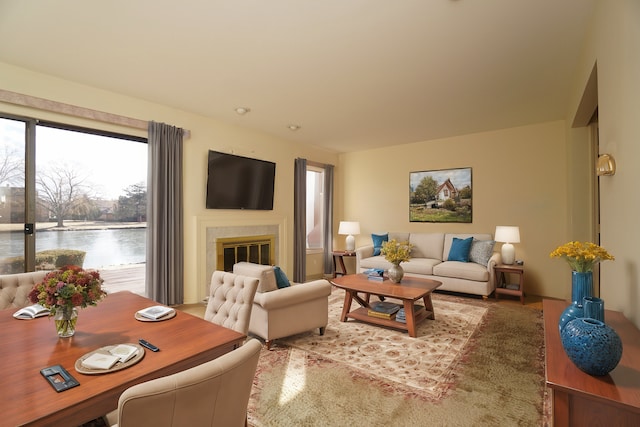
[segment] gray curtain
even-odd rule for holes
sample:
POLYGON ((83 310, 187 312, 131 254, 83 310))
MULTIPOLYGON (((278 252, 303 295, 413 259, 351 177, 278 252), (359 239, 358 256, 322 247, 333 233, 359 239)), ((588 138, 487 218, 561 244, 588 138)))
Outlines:
POLYGON ((163 123, 149 122, 148 159, 148 180, 146 270, 146 293, 148 297, 162 304, 171 305, 182 304, 184 300, 183 276, 183 249, 184 245, 183 226, 183 197, 182 188, 183 130, 163 123))
POLYGON ((306 282, 306 165, 307 163, 306 159, 296 158, 294 168, 294 261, 294 274, 293 281, 301 283, 306 282))
POLYGON ((324 275, 332 275, 333 271, 333 244, 332 240, 333 234, 333 197, 334 165, 326 165, 324 173, 325 180, 324 185, 324 225, 323 223, 325 245, 324 250, 324 275))

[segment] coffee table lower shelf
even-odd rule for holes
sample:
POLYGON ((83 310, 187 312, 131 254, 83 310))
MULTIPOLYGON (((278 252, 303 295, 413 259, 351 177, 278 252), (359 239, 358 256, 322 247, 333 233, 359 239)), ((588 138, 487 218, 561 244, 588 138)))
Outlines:
MULTIPOLYGON (((362 307, 347 313, 346 317, 367 323, 384 326, 409 332, 409 327, 407 323, 401 322, 395 320, 382 318, 368 315, 368 308, 362 307)), ((421 310, 414 315, 414 324, 416 325, 423 320, 429 317, 433 318, 433 311, 421 310)))

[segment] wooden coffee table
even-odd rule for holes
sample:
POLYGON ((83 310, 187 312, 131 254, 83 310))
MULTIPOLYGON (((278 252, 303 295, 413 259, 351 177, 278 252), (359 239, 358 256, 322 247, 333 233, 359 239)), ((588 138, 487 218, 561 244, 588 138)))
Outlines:
POLYGON ((416 325, 421 321, 427 318, 434 320, 435 316, 431 296, 432 291, 441 286, 441 282, 434 280, 411 277, 404 277, 400 283, 396 284, 385 278, 383 282, 370 280, 363 274, 352 274, 332 279, 332 283, 337 287, 345 290, 345 298, 340 321, 346 322, 350 318, 363 322, 408 331, 409 336, 416 337, 416 325), (369 299, 371 294, 401 300, 405 311, 406 323, 394 320, 381 318, 367 315, 370 307, 369 299), (423 300, 425 310, 420 310, 417 314, 414 310, 414 305, 419 299, 423 300), (353 299, 362 307, 350 312, 353 299), (364 296, 360 297, 359 292, 364 296))

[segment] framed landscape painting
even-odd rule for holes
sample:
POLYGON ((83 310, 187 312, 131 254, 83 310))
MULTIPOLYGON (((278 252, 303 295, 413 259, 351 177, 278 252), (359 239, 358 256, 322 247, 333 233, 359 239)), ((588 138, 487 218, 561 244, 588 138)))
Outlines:
POLYGON ((410 222, 445 222, 472 223, 472 168, 460 168, 428 171, 410 172, 410 185, 409 210, 410 222))

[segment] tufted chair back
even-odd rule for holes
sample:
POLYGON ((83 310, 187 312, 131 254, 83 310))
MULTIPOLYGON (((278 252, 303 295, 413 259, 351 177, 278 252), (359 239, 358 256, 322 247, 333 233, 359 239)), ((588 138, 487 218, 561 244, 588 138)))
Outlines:
POLYGON ((20 308, 33 304, 28 300, 28 295, 35 284, 41 282, 48 271, 39 271, 34 272, 0 275, 0 309, 13 308, 20 308))
POLYGON ((212 276, 209 297, 204 319, 211 322, 228 328, 247 335, 248 331, 253 302, 259 281, 259 278, 248 277, 220 271, 215 271, 212 276))

